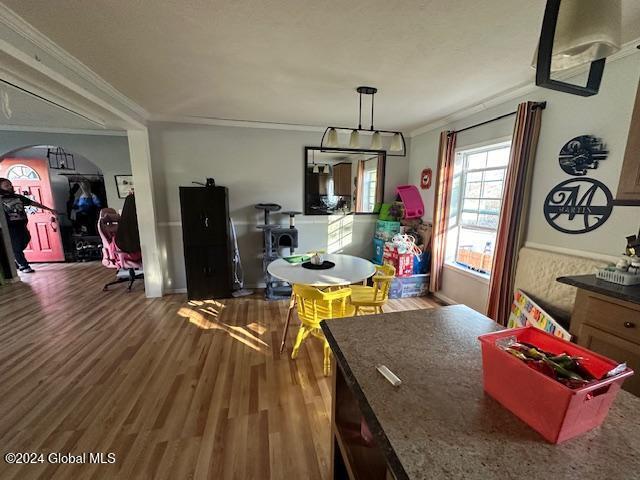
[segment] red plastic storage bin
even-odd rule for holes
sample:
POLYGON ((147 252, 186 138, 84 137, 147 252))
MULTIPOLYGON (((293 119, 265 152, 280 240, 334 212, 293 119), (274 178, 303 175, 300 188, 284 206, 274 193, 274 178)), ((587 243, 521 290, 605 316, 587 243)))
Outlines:
POLYGON ((550 443, 559 443, 579 435, 600 425, 607 416, 609 409, 626 378, 634 374, 628 367, 623 373, 588 385, 578 389, 572 389, 557 381, 530 367, 524 362, 495 345, 497 339, 513 336, 520 342, 530 343, 545 351, 555 354, 567 353, 572 356, 580 356, 590 361, 594 367, 610 370, 618 364, 614 361, 533 327, 528 327, 505 330, 480 336, 482 351, 484 390, 496 400, 543 436, 550 443))

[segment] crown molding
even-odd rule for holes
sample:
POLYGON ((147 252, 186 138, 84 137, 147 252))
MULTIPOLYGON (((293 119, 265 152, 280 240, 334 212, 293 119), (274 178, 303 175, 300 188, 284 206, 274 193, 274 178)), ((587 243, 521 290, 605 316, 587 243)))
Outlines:
POLYGON ((0 124, 0 131, 31 132, 42 133, 65 134, 83 135, 104 136, 127 136, 127 131, 109 130, 78 129, 65 128, 27 126, 17 125, 6 125, 0 124))
POLYGON ((42 33, 4 4, 0 2, 0 24, 6 27, 53 58, 63 66, 82 78, 101 92, 120 103, 145 120, 149 117, 149 113, 141 106, 123 94, 75 57, 61 47, 48 37, 42 33))
POLYGON ((271 122, 265 122, 246 120, 223 119, 219 118, 191 116, 167 115, 151 115, 148 121, 155 122, 174 123, 216 126, 237 127, 246 128, 269 129, 296 131, 319 132, 324 132, 326 127, 314 125, 290 124, 271 122))
MULTIPOLYGON (((497 106, 509 101, 532 93, 542 88, 535 85, 533 75, 531 80, 518 86, 505 90, 478 103, 468 107, 459 110, 449 115, 442 117, 412 131, 408 135, 410 138, 441 128, 454 122, 497 106)), ((607 58, 607 63, 609 63, 620 60, 628 56, 639 53, 638 48, 639 38, 624 44, 619 51, 607 58)), ((556 76, 559 80, 566 80, 587 72, 588 66, 585 65, 569 69, 556 76)))

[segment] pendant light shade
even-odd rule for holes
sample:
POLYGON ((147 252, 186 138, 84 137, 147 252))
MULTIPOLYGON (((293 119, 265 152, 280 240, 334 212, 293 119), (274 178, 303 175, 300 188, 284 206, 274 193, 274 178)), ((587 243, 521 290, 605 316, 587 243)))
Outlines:
POLYGON ((371 144, 370 148, 373 150, 381 150, 382 146, 382 138, 380 132, 377 131, 376 130, 372 136, 371 144))
MULTIPOLYGON (((593 62, 607 57, 620 50, 621 44, 621 33, 622 13, 621 0, 608 0, 604 3, 600 0, 561 0, 559 7, 553 42, 553 50, 551 60, 551 72, 557 72, 593 62)), ((532 64, 536 68, 538 54, 536 50, 532 64)))
POLYGON ((319 167, 316 163, 313 168, 312 173, 317 174, 319 173, 319 167))
POLYGON ((360 146, 360 136, 358 131, 354 129, 351 133, 350 136, 349 148, 359 148, 360 146))
POLYGON ((390 146, 390 151, 401 151, 403 150, 403 146, 401 137, 399 133, 395 133, 392 138, 392 140, 390 146))
POLYGON ((552 56, 551 72, 555 72, 568 69, 605 58, 620 50, 621 42, 621 27, 622 19, 621 0, 608 0, 604 2, 600 0, 561 0, 552 56))
POLYGON ((328 174, 330 173, 330 169, 329 165, 325 165, 324 164, 322 173, 324 174, 328 174))
POLYGON ((338 137, 337 132, 335 128, 330 128, 327 133, 327 137, 326 146, 330 148, 334 148, 338 147, 338 137))

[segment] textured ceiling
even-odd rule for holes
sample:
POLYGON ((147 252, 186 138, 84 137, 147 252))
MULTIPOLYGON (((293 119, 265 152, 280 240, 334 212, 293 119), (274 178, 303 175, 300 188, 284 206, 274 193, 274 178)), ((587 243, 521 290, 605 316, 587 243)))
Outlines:
MULTIPOLYGON (((530 64, 539 33, 545 0, 349 0, 90 0, 3 0, 5 4, 124 93, 153 114, 207 117, 311 125, 341 124, 349 127, 357 122, 357 98, 353 89, 362 83, 380 88, 376 101, 376 127, 409 130, 534 79, 530 64)), ((624 41, 640 37, 640 1, 624 0, 624 41)))

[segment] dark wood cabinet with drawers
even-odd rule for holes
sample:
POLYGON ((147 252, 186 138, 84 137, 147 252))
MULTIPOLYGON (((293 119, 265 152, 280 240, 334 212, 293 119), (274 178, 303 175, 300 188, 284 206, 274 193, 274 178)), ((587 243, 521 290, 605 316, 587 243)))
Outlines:
POLYGON ((189 299, 212 299, 230 297, 232 290, 232 263, 233 255, 230 238, 228 191, 226 187, 180 187, 180 193, 185 267, 188 295, 189 299))

